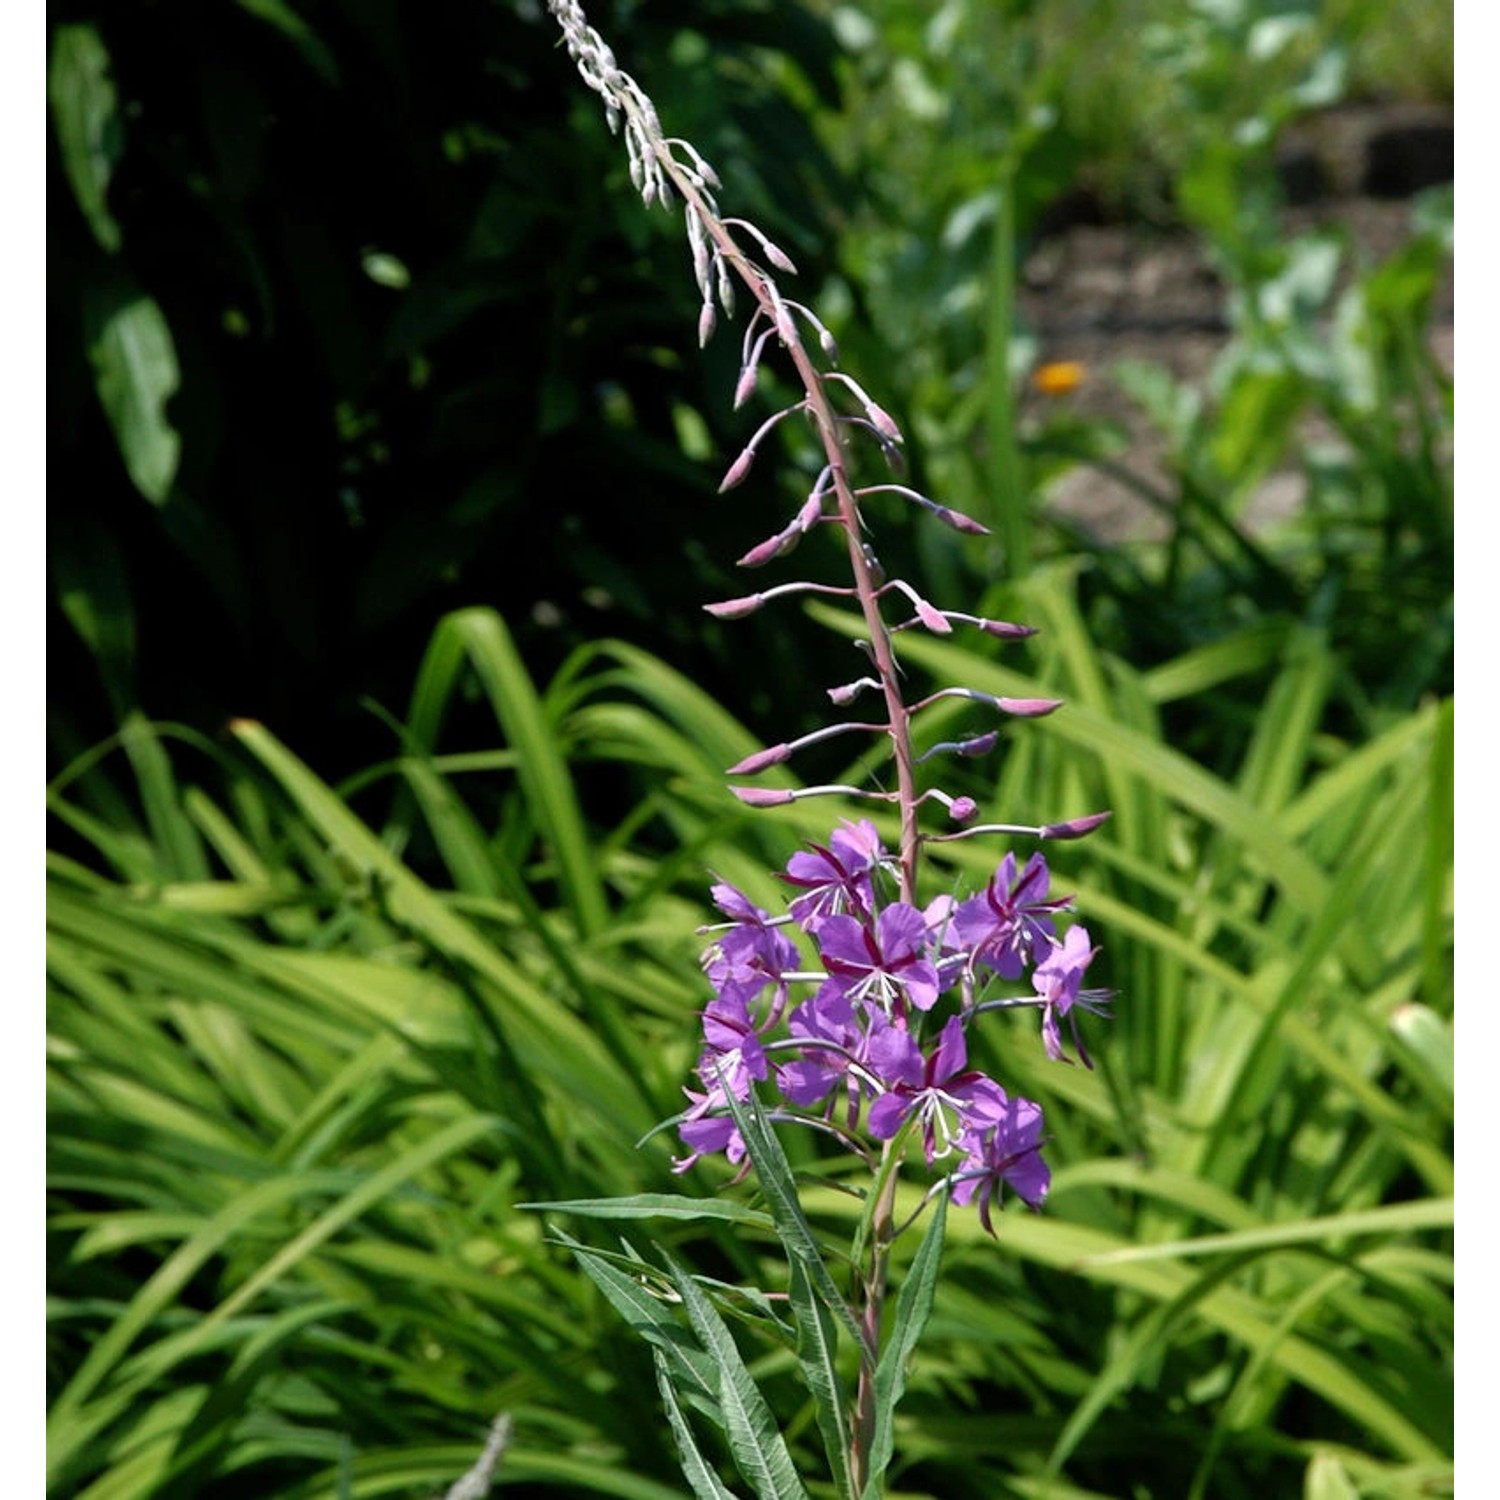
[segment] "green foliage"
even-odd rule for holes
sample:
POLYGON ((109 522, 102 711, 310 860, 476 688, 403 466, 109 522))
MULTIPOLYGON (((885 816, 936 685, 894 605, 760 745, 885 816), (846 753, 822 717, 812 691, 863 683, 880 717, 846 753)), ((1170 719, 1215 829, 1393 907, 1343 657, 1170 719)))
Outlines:
MULTIPOLYGON (((498 617, 469 611, 438 630, 396 758, 341 790, 326 785, 257 724, 237 724, 233 750, 137 722, 128 735, 133 793, 97 761, 55 788, 50 807, 93 866, 55 855, 49 885, 53 1494, 276 1492, 429 1493, 467 1467, 496 1409, 517 1416, 506 1478, 581 1492, 665 1494, 691 1411, 661 1422, 627 1328, 559 1268, 527 1203, 667 1190, 664 1148, 631 1145, 671 1112, 689 1057, 699 873, 707 865, 771 898, 750 871, 818 830, 803 805, 752 821, 723 794, 716 770, 752 744, 709 697, 658 662, 618 646, 589 652, 540 692, 515 672, 498 617), (636 804, 614 832, 562 816, 578 792, 566 769, 601 756, 635 766, 636 804), (469 684, 486 688, 504 737, 487 749, 439 752, 436 725, 469 684), (516 739, 530 718, 548 726, 562 781, 518 773, 516 739), (605 915, 567 895, 564 845, 575 837, 593 868, 605 915)), ((1105 1493, 1124 1461, 1147 1493, 1261 1494, 1337 1463, 1366 1494, 1413 1494, 1445 1469, 1451 1374, 1451 891, 1442 817, 1446 708, 1430 707, 1360 746, 1334 744, 1316 728, 1327 646, 1312 640, 1289 659, 1237 777, 1221 781, 1161 741, 1159 707, 1188 686, 1258 667, 1258 649, 1136 674, 1087 645, 1062 578, 1047 579, 1020 601, 1047 630, 1034 674, 961 660, 980 688, 1017 695, 1063 689, 1074 701, 1014 748, 987 802, 1070 815, 1108 798, 1118 815, 1069 861, 1082 903, 1107 931, 1121 1014, 1091 1074, 1040 1061, 1028 1036, 996 1060, 998 1073, 1048 1106, 1059 1169, 1046 1215, 1006 1214, 997 1250, 964 1217, 948 1223, 948 1266, 893 1435, 900 1488, 955 1496, 1035 1493, 1048 1464, 1105 1493)), ((775 1240, 744 1211, 646 1202, 680 1269, 774 1291, 775 1240)), ((818 1400, 809 1366, 840 1359, 809 1279, 791 1283, 803 1337, 734 1296, 719 1312, 787 1359, 771 1386, 778 1414, 818 1400)), ((809 1243, 848 1236, 852 1200, 803 1185, 809 1243)), ((814 1410, 782 1430, 809 1474, 814 1410)), ((915 647, 941 669, 960 669, 952 645, 915 647)), ((704 1303, 696 1337, 720 1339, 704 1303)), ((593 1210, 557 1201, 547 1218, 593 1210)))
MULTIPOLYGON (((517 1419, 501 1479, 538 1490, 654 1499, 723 1494, 736 1456, 780 1494, 785 1465, 842 1485, 839 1392, 853 1345, 823 1248, 858 1228, 847 1163, 759 1124, 763 1198, 683 1197, 663 1134, 690 1068, 706 869, 774 905, 773 867, 828 826, 826 806, 750 816, 724 793, 721 772, 792 721, 847 657, 847 631, 827 609, 699 629, 702 600, 742 591, 725 566, 760 526, 736 504, 711 507, 712 455, 736 450, 731 342, 683 357, 695 307, 672 227, 635 211, 608 135, 523 7, 243 3, 209 8, 65 5, 52 25, 57 611, 81 644, 57 648, 48 894, 49 1495, 435 1495, 469 1468, 497 1411, 517 1419), (601 1202, 649 1221, 668 1258, 638 1259, 601 1202), (680 1402, 647 1360, 701 1386, 680 1402), (804 1251, 781 1263, 776 1224, 804 1251)), ((1030 1035, 980 1061, 1047 1107, 1057 1172, 1046 1215, 1004 1214, 998 1248, 957 1213, 942 1228, 947 1277, 903 1245, 880 1411, 892 1490, 962 1500, 1113 1495, 1413 1499, 1452 1488, 1452 1016, 1451 387, 1426 348, 1426 319, 1452 248, 1449 198, 1416 203, 1410 240, 1383 264, 1364 264, 1337 235, 1282 236, 1270 168, 1277 130, 1330 91, 1442 86, 1442 7, 1025 3, 743 6, 632 7, 631 58, 668 116, 726 170, 726 193, 795 252, 847 356, 908 422, 924 485, 996 527, 990 550, 911 541, 944 594, 1044 628, 1028 655, 987 659, 905 635, 913 659, 989 692, 1068 699, 962 787, 1002 817, 1116 816, 1056 860, 1101 932, 1120 1007, 1091 1073, 1041 1061, 1030 1035), (1126 552, 1038 523, 1038 488, 1067 463, 1115 461, 1107 432, 1015 426, 1015 383, 1032 354, 1013 307, 1016 256, 1050 202, 1074 185, 1202 232, 1225 275, 1232 339, 1205 392, 1140 367, 1117 375, 1167 443, 1166 543, 1126 552), (1291 468, 1305 487, 1300 513, 1269 536, 1243 524, 1266 475, 1291 468)), ((943 846, 951 881, 976 881, 989 855, 943 846)), ((725 1186, 707 1165, 685 1183, 700 1195, 725 1186)))

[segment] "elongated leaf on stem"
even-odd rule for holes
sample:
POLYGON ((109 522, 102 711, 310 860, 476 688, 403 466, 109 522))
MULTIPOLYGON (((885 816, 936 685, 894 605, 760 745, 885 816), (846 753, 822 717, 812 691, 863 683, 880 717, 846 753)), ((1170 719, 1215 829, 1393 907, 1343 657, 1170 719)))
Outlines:
POLYGON ((514 1204, 518 1210, 559 1212, 586 1218, 615 1219, 663 1218, 686 1221, 725 1220, 768 1231, 774 1230, 774 1221, 767 1215, 728 1199, 699 1199, 660 1193, 642 1193, 620 1198, 563 1200, 514 1204))
POLYGON ((934 1200, 931 1220, 897 1297, 894 1321, 877 1369, 875 1380, 876 1421, 863 1500, 878 1500, 883 1491, 882 1479, 894 1450, 894 1412, 905 1390, 908 1362, 931 1315, 945 1234, 947 1197, 940 1192, 934 1200))
POLYGON ((801 1261, 816 1294, 858 1343, 863 1342, 859 1327, 844 1297, 840 1294, 802 1210, 790 1165, 753 1092, 745 1104, 737 1100, 731 1091, 725 1091, 730 1111, 743 1137, 783 1245, 789 1256, 801 1261))
POLYGON ((744 1363, 727 1325, 702 1289, 680 1265, 668 1258, 668 1265, 690 1321, 713 1362, 718 1382, 717 1392, 724 1419, 724 1430, 737 1466, 761 1500, 806 1500, 806 1495, 772 1411, 744 1363))
POLYGON ((733 1500, 732 1493, 724 1487, 700 1451, 674 1389, 670 1362, 660 1349, 652 1349, 658 1386, 677 1447, 680 1466, 684 1476, 699 1500, 733 1500))
POLYGON ((837 1493, 840 1497, 853 1496, 848 1450, 850 1429, 845 1413, 844 1394, 837 1362, 837 1326, 835 1320, 813 1290, 802 1262, 793 1256, 790 1261, 789 1293, 798 1332, 797 1355, 805 1384, 814 1404, 814 1410, 837 1493))
POLYGON ((659 1357, 666 1360, 674 1388, 719 1426, 723 1425, 716 1392, 715 1364, 662 1299, 648 1291, 642 1281, 621 1271, 610 1259, 554 1229, 551 1234, 571 1251, 577 1263, 626 1323, 650 1344, 659 1357))

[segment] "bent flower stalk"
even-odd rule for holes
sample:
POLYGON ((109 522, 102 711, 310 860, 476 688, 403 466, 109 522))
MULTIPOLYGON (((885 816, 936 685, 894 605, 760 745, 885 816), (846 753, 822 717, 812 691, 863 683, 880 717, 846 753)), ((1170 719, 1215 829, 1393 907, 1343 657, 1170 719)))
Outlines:
POLYGON ((828 692, 837 708, 867 693, 882 709, 750 755, 727 773, 745 779, 788 761, 807 745, 844 734, 880 736, 890 744, 894 790, 825 785, 782 790, 735 783, 729 790, 752 807, 834 795, 894 806, 900 838, 890 850, 870 819, 844 820, 823 844, 793 855, 783 874, 791 895, 786 913, 768 913, 726 882, 711 891, 724 921, 711 929, 703 966, 713 997, 703 1010, 703 1046, 686 1110, 674 1121, 684 1147, 676 1171, 721 1152, 743 1174, 762 1169, 742 1126, 748 1108, 775 1122, 800 1121, 834 1137, 872 1171, 847 1318, 859 1335, 856 1401, 839 1429, 848 1452, 834 1463, 851 1495, 871 1494, 890 1444, 877 1388, 890 1253, 899 1166, 916 1142, 937 1179, 922 1200, 974 1206, 987 1232, 1007 1191, 1032 1209, 1042 1206, 1050 1184, 1042 1109, 969 1065, 972 1037, 988 1011, 1035 1007, 1047 1057, 1068 1062, 1063 1030, 1087 1067, 1078 1014, 1105 1013, 1110 994, 1082 983, 1097 950, 1084 927, 1057 928, 1072 898, 1053 895, 1047 861, 1034 852, 1021 869, 1007 852, 984 889, 966 899, 918 896, 922 846, 996 832, 1039 840, 1080 838, 1108 814, 1040 824, 984 821, 973 799, 918 782, 919 767, 944 754, 983 756, 999 739, 993 720, 962 739, 914 751, 914 725, 931 705, 959 698, 1000 719, 1037 717, 1060 707, 1055 700, 997 698, 962 686, 943 686, 909 703, 895 642, 908 629, 948 636, 963 628, 1006 641, 1028 637, 1030 628, 935 606, 905 579, 886 579, 866 535, 865 502, 897 496, 963 535, 985 535, 983 525, 901 483, 853 477, 870 458, 900 475, 904 437, 893 418, 838 363, 835 340, 814 312, 782 288, 796 270, 787 255, 756 227, 719 212, 714 170, 688 142, 666 136, 649 97, 620 67, 575 0, 548 0, 580 76, 602 99, 610 127, 623 135, 632 181, 646 205, 681 206, 700 309, 700 343, 733 313, 738 286, 750 302, 733 405, 751 399, 762 359, 775 348, 791 365, 798 397, 762 422, 723 476, 720 493, 747 482, 767 437, 789 417, 809 423, 823 460, 794 516, 738 560, 749 570, 773 564, 815 527, 834 527, 848 551, 849 583, 792 580, 705 607, 719 620, 740 619, 779 599, 809 594, 853 601, 862 616, 863 675, 828 692), (929 804, 945 811, 949 828, 923 832, 918 819, 929 804))

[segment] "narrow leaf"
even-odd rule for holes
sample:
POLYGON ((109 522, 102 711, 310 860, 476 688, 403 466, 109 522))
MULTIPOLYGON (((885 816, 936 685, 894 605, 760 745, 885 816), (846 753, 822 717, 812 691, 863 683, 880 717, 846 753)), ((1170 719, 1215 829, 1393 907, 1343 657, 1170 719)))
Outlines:
POLYGON ((807 1390, 814 1403, 814 1409, 836 1491, 840 1497, 852 1495, 852 1480, 849 1465, 850 1428, 845 1412, 844 1391, 837 1363, 837 1323, 813 1290, 801 1259, 791 1256, 789 1293, 797 1330, 797 1356, 807 1390))
POLYGON ((674 1390, 669 1361, 659 1348, 653 1350, 658 1386, 677 1447, 680 1466, 685 1477, 699 1500, 734 1500, 732 1494, 722 1484, 701 1453, 674 1390))
POLYGON ((727 1103, 745 1143, 786 1253, 802 1262, 813 1289, 858 1345, 862 1345, 862 1334, 850 1308, 834 1282, 803 1211, 790 1165, 753 1092, 744 1105, 726 1090, 727 1103))
POLYGON ((908 1364, 931 1314, 945 1234, 947 1199, 941 1192, 934 1200, 931 1220, 898 1294, 893 1324, 877 1367, 875 1381, 875 1430, 868 1462, 865 1500, 878 1500, 883 1492, 882 1478, 894 1451, 894 1412, 905 1390, 908 1364))
POLYGON ((669 1259, 668 1265, 690 1321, 713 1362, 717 1379, 717 1391, 727 1438, 736 1464, 761 1500, 806 1500, 806 1491, 799 1479, 774 1415, 744 1363, 726 1323, 690 1274, 669 1259))
POLYGON ((637 1219, 660 1218, 687 1221, 719 1220, 730 1221, 770 1232, 774 1229, 774 1221, 767 1215, 730 1200, 689 1198, 672 1194, 643 1193, 619 1198, 563 1200, 514 1204, 518 1210, 560 1212, 580 1217, 604 1219, 637 1219))

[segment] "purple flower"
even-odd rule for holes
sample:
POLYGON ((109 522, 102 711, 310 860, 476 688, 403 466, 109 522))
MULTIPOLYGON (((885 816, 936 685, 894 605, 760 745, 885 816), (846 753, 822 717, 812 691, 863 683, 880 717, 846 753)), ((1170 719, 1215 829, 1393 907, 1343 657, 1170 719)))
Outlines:
POLYGON ((706 1092, 683 1091, 692 1103, 678 1125, 678 1133, 692 1153, 684 1158, 674 1158, 673 1172, 683 1173, 703 1155, 725 1150, 731 1164, 742 1162, 746 1153, 746 1146, 727 1108, 727 1093, 744 1102, 749 1096, 752 1080, 764 1080, 770 1071, 767 1058, 743 1000, 720 996, 703 1011, 706 1046, 696 1070, 706 1092))
POLYGON ((1034 853, 1018 880, 1014 854, 1008 853, 984 892, 958 906, 954 921, 960 939, 971 954, 970 964, 981 964, 1008 979, 1018 979, 1037 952, 1046 952, 1055 941, 1055 929, 1051 914, 1067 907, 1071 898, 1047 899, 1050 876, 1044 856, 1034 853))
POLYGON ((924 1150, 929 1167, 936 1158, 948 1156, 964 1134, 1004 1110, 1007 1100, 1002 1089, 984 1074, 968 1069, 962 1020, 956 1016, 948 1020, 936 1046, 925 1060, 907 1032, 896 1032, 905 1045, 898 1053, 894 1048, 883 1060, 890 1071, 878 1067, 881 1077, 893 1085, 871 1108, 868 1119, 869 1133, 877 1139, 891 1139, 910 1115, 916 1113, 922 1122, 924 1150))
POLYGON ((721 882, 712 887, 715 903, 734 923, 703 955, 703 965, 708 978, 721 997, 752 1002, 770 983, 777 987, 764 1026, 774 1025, 785 1005, 787 996, 785 972, 799 968, 800 956, 794 944, 776 926, 772 918, 731 885, 721 882))
POLYGON ((1067 1017, 1071 1034, 1081 1060, 1087 1068, 1092 1065, 1078 1032, 1076 1017, 1071 1014, 1074 1005, 1099 1013, 1112 996, 1109 990, 1082 990, 1080 986, 1085 971, 1098 949, 1091 946, 1088 931, 1080 925, 1075 925, 1066 936, 1037 967, 1032 976, 1033 986, 1042 998, 1043 1010, 1042 1032, 1046 1052, 1050 1060, 1064 1059, 1064 1055, 1058 1022, 1060 1017, 1067 1017))
POLYGON ((844 914, 825 918, 815 936, 823 963, 829 976, 828 985, 857 1002, 869 1003, 892 1017, 903 1017, 907 1000, 919 1011, 930 1010, 941 991, 937 969, 925 955, 928 930, 924 913, 904 902, 894 902, 882 909, 873 925, 844 914))
POLYGON ((811 852, 801 851, 791 857, 783 878, 803 893, 789 903, 793 919, 811 935, 827 918, 844 912, 868 917, 874 906, 871 872, 886 858, 878 833, 870 821, 846 822, 831 835, 830 846, 811 845, 811 852))
POLYGON ((793 1011, 788 1026, 791 1039, 802 1044, 797 1061, 777 1067, 777 1080, 787 1101, 807 1109, 822 1104, 841 1083, 844 1087, 847 1104, 846 1120, 851 1129, 857 1127, 864 1095, 878 1090, 894 1036, 905 1032, 891 1024, 881 1012, 856 1009, 847 996, 825 985, 814 998, 793 1011))
POLYGON ((703 1095, 687 1089, 683 1091, 693 1104, 678 1124, 678 1133, 689 1149, 689 1155, 673 1158, 672 1171, 676 1174, 684 1173, 705 1155, 725 1152, 730 1163, 736 1165, 746 1160, 747 1150, 744 1140, 726 1106, 724 1093, 720 1088, 703 1095))
POLYGON ((953 1178, 952 1201, 961 1207, 978 1197, 980 1223, 988 1234, 995 1235, 990 1213, 992 1201, 997 1201, 1006 1182, 1029 1207, 1040 1208, 1050 1188, 1050 1171, 1040 1154, 1043 1121, 1041 1107, 1030 1099, 1007 1099, 995 1109, 984 1105, 979 1112, 985 1120, 981 1127, 969 1132, 963 1142, 969 1154, 953 1178))
POLYGON ((746 1098, 750 1080, 764 1080, 768 1074, 767 1058, 745 1003, 737 998, 721 996, 706 1007, 703 1014, 706 1047, 698 1066, 699 1077, 712 1088, 722 1080, 739 1098, 746 1098))

